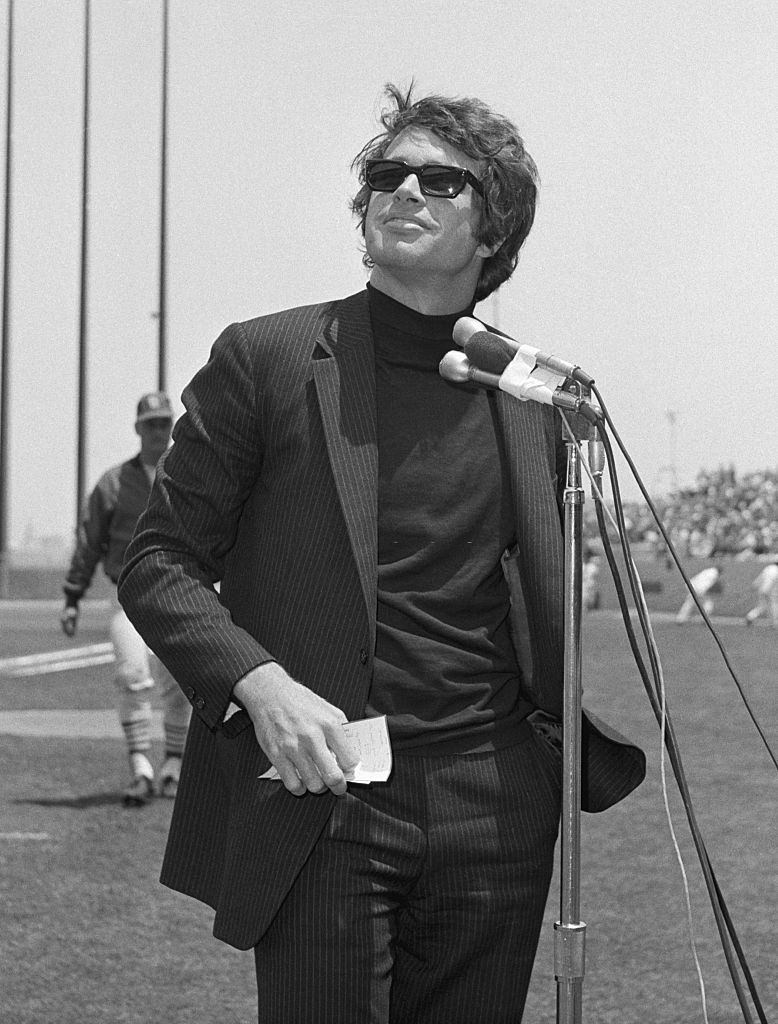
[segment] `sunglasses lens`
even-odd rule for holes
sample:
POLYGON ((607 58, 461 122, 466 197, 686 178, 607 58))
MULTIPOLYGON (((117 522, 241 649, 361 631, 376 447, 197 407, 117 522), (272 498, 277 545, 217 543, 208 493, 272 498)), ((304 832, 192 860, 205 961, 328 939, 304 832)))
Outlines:
POLYGON ((396 190, 406 177, 407 172, 404 165, 391 161, 378 161, 368 165, 366 171, 366 184, 373 190, 386 192, 396 190))
POLYGON ((462 189, 464 182, 464 172, 457 168, 433 165, 428 165, 422 173, 422 185, 428 194, 443 197, 453 197, 462 189))

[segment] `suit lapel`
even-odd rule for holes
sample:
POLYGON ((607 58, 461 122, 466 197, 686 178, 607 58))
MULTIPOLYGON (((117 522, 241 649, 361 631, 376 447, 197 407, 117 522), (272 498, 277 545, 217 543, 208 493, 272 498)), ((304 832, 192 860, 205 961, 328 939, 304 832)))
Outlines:
POLYGON ((528 470, 521 442, 525 406, 502 392, 496 392, 493 397, 497 410, 497 415, 509 473, 518 553, 514 552, 505 562, 506 576, 511 593, 511 622, 514 645, 526 686, 531 689, 533 674, 533 654, 526 602, 520 568, 523 543, 524 501, 531 492, 531 483, 528 479, 528 470))
POLYGON ((501 392, 496 392, 495 397, 508 462, 519 545, 526 542, 547 516, 553 529, 557 531, 556 504, 553 477, 554 467, 549 461, 549 449, 542 409, 532 403, 519 401, 501 392))
POLYGON ((509 469, 516 526, 517 564, 508 566, 512 595, 512 621, 517 652, 528 684, 530 679, 536 702, 548 710, 556 711, 560 705, 563 664, 563 594, 560 584, 564 568, 564 544, 556 497, 556 470, 551 409, 528 402, 520 402, 500 392, 495 395, 509 469))
POLYGON ((378 460, 376 427, 374 354, 367 296, 364 291, 338 303, 327 332, 314 357, 314 377, 330 461, 360 580, 370 623, 372 645, 375 639, 377 575, 377 494, 378 460))

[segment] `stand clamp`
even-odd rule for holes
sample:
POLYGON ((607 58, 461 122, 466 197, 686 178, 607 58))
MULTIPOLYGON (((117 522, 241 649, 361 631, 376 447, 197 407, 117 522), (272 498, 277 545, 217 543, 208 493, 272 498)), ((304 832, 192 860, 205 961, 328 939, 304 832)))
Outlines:
POLYGON ((585 939, 586 925, 583 921, 575 924, 563 924, 557 921, 554 926, 555 931, 554 942, 554 971, 557 981, 567 982, 583 978, 585 971, 585 939))

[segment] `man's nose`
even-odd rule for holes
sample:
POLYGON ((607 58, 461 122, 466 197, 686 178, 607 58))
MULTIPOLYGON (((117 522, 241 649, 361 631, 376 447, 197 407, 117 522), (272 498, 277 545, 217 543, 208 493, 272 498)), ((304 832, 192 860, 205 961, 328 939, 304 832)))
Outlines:
POLYGON ((398 198, 421 202, 424 198, 416 172, 410 172, 407 176, 394 192, 394 196, 398 198))

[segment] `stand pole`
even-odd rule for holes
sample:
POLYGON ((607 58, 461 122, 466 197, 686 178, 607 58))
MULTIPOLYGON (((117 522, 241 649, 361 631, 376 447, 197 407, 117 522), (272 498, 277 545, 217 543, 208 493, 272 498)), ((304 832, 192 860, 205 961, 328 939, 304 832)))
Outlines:
POLYGON ((580 921, 581 737, 581 637, 583 513, 584 493, 581 483, 581 467, 578 449, 570 440, 567 444, 567 476, 564 497, 565 529, 565 629, 562 782, 560 919, 555 925, 554 961, 557 986, 557 1024, 580 1024, 582 1017, 581 999, 585 960, 585 924, 580 921))

